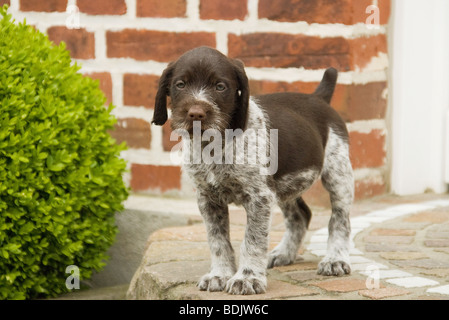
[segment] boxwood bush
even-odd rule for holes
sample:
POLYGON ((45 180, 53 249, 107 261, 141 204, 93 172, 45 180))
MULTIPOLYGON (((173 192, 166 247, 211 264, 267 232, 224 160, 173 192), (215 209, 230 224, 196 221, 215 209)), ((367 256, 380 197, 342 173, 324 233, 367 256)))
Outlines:
POLYGON ((117 230, 114 217, 115 213, 123 209, 122 204, 129 193, 121 178, 127 164, 118 156, 125 146, 116 144, 109 134, 117 120, 109 114, 114 106, 105 107, 106 99, 97 82, 78 73, 80 67, 72 63, 64 44, 56 46, 44 35, 25 23, 15 24, 5 6, 0 8, 0 229, 0 299, 23 299, 49 297, 66 292, 67 266, 75 265, 79 268, 81 280, 90 278, 93 272, 104 267, 107 256, 106 251, 114 241, 117 230))

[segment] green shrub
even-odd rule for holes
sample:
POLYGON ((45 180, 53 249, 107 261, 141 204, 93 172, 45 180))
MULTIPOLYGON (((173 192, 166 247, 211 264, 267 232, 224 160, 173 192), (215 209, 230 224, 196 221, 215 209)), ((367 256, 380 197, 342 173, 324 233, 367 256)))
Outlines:
POLYGON ((125 146, 116 144, 109 134, 116 121, 110 114, 113 106, 104 107, 106 100, 96 81, 77 73, 80 67, 72 63, 64 44, 56 46, 49 41, 47 37, 24 23, 15 24, 4 5, 0 10, 0 232, 0 299, 20 299, 50 297, 66 292, 66 267, 73 264, 79 267, 81 280, 88 279, 94 270, 100 270, 105 264, 107 250, 113 242, 117 231, 113 214, 123 209, 122 204, 128 194, 122 179, 126 164, 119 156, 125 146))

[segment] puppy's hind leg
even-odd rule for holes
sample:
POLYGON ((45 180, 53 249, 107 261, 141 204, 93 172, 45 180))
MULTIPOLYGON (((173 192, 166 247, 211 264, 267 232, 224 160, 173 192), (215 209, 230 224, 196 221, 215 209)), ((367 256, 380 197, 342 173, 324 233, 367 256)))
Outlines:
POLYGON ((278 203, 284 215, 286 230, 281 241, 273 250, 269 255, 268 260, 268 268, 272 268, 276 266, 280 266, 292 264, 296 258, 298 250, 306 233, 312 214, 309 208, 302 198, 300 198, 278 203))
POLYGON ((329 137, 322 174, 322 181, 323 185, 330 194, 332 209, 332 214, 328 225, 329 234, 327 250, 327 254, 318 265, 318 274, 329 276, 341 276, 345 274, 350 274, 351 270, 349 258, 349 239, 351 230, 349 217, 350 211, 354 196, 354 181, 352 168, 349 156, 349 147, 347 141, 331 129, 329 133, 329 137))

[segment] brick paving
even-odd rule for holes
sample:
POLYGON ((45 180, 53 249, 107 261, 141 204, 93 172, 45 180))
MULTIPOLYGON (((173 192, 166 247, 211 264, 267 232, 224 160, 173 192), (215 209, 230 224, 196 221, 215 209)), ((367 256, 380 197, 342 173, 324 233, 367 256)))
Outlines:
MULTIPOLYGON (((355 204, 352 211, 351 257, 352 271, 351 275, 340 277, 327 277, 316 274, 318 264, 325 252, 327 239, 327 223, 331 214, 329 209, 313 208, 314 217, 304 243, 294 264, 275 268, 268 270, 268 288, 265 294, 249 296, 233 296, 223 292, 214 293, 198 291, 195 283, 209 268, 209 251, 205 233, 205 229, 200 217, 192 217, 192 225, 162 229, 152 234, 149 240, 147 250, 137 271, 127 290, 127 299, 162 299, 179 300, 183 299, 212 300, 369 300, 449 300, 449 196, 422 195, 405 198, 388 196, 355 204)), ((237 254, 244 235, 245 215, 242 209, 234 209, 230 211, 231 231, 231 240, 237 254)), ((270 247, 272 248, 281 240, 284 228, 282 214, 278 211, 273 215, 270 247)))
MULTIPOLYGON (((196 287, 196 281, 209 268, 209 255, 204 226, 200 218, 193 219, 193 225, 189 226, 169 228, 157 231, 150 237, 148 249, 141 265, 130 285, 127 295, 127 299, 180 299, 219 300, 312 299, 377 300, 449 299, 449 196, 423 195, 419 197, 403 198, 390 196, 355 204, 352 213, 351 255, 352 271, 351 275, 340 277, 327 277, 316 274, 317 265, 326 251, 327 241, 327 223, 331 213, 329 209, 314 208, 314 216, 319 218, 312 222, 304 243, 294 264, 268 270, 268 289, 265 294, 253 296, 232 296, 224 292, 214 293, 199 291, 196 287)), ((230 211, 231 229, 231 239, 237 254, 244 235, 245 218, 242 209, 230 211)), ((273 217, 270 247, 273 248, 280 240, 284 231, 282 213, 276 212, 273 217)))

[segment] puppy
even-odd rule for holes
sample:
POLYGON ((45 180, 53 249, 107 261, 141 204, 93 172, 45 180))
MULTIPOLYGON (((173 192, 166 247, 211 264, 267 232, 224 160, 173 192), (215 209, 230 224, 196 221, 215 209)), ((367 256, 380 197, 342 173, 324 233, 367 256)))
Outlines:
MULTIPOLYGON (((163 125, 167 120, 167 96, 171 98, 172 119, 171 124, 173 130, 185 130, 189 135, 183 135, 183 152, 191 151, 195 128, 201 134, 212 131, 225 136, 219 147, 213 149, 214 160, 225 158, 218 151, 226 151, 227 161, 188 161, 183 165, 196 186, 198 205, 206 226, 211 256, 211 270, 198 282, 199 290, 218 291, 244 295, 265 293, 267 286, 266 269, 293 263, 310 222, 311 212, 301 196, 320 176, 323 185, 330 194, 332 213, 329 223, 329 233, 327 253, 318 266, 318 275, 339 276, 350 273, 349 248, 350 225, 349 216, 354 190, 353 173, 349 157, 348 134, 345 124, 336 111, 329 106, 337 81, 337 71, 332 68, 326 70, 322 81, 313 94, 289 93, 278 93, 251 97, 243 62, 229 58, 212 48, 200 47, 187 52, 165 69, 160 79, 152 124, 163 125), (237 268, 229 234, 229 221, 228 206, 231 202, 242 205, 247 212, 247 223, 244 240, 240 248, 239 267, 237 268), (268 242, 272 209, 276 202, 281 209, 285 219, 286 231, 281 242, 268 254, 268 242), (271 162, 276 170, 269 170, 267 161, 241 161, 247 154, 260 155, 269 150, 276 153, 271 162), (245 134, 250 131, 257 134, 257 139, 252 140, 245 134)), ((207 146, 204 137, 198 145, 203 152, 207 146)))

